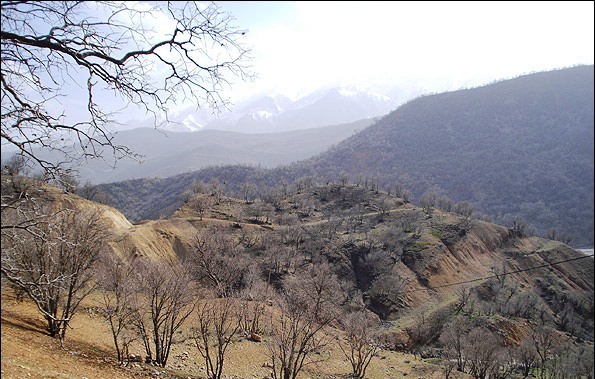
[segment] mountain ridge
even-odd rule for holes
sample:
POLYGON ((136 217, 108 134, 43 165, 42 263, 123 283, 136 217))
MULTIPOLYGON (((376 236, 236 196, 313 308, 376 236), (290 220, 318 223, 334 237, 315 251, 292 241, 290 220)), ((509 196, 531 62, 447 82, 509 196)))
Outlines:
POLYGON ((160 127, 165 131, 192 132, 211 129, 241 132, 250 134, 255 133, 273 133, 315 128, 352 122, 358 120, 378 117, 386 114, 395 109, 401 101, 369 90, 354 88, 332 87, 318 90, 294 100, 280 94, 276 95, 259 95, 240 102, 231 108, 216 115, 206 109, 200 110, 188 109, 175 112, 169 117, 170 122, 160 127))

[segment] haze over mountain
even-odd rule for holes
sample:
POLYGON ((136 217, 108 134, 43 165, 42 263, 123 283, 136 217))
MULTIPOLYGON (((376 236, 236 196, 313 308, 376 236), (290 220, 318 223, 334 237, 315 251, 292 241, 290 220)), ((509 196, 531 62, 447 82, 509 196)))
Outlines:
POLYGON ((447 196, 453 200, 471 202, 481 212, 490 216, 496 223, 507 224, 516 216, 524 218, 541 233, 552 227, 565 232, 584 243, 593 245, 594 141, 594 71, 592 65, 527 75, 482 87, 423 97, 407 103, 369 128, 320 156, 300 164, 306 172, 338 174, 343 171, 377 177, 382 186, 397 182, 408 189, 418 201, 428 191, 447 196))
MULTIPOLYGON (((391 97, 368 90, 352 88, 323 88, 303 97, 294 100, 282 95, 266 95, 256 96, 234 106, 229 111, 214 115, 211 110, 190 108, 170 115, 171 122, 160 127, 166 131, 195 131, 209 129, 232 131, 244 133, 262 133, 279 132, 306 129, 348 123, 358 120, 382 116, 393 110, 401 103, 419 94, 414 90, 407 92, 396 89, 391 91, 391 97)), ((128 124, 140 124, 144 126, 152 126, 150 121, 132 122, 128 124)))
POLYGON ((239 190, 240 183, 249 182, 277 185, 282 181, 311 176, 330 180, 346 173, 352 178, 359 176, 376 179, 381 187, 398 184, 411 192, 413 201, 417 203, 428 190, 456 201, 468 201, 481 213, 502 224, 508 224, 516 217, 521 217, 536 229, 537 234, 544 235, 549 228, 571 235, 574 245, 593 245, 593 122, 593 64, 527 75, 481 87, 421 97, 406 103, 377 122, 317 157, 290 166, 268 171, 247 167, 213 168, 167 179, 113 184, 111 188, 104 187, 113 197, 114 202, 131 219, 154 217, 172 210, 180 203, 182 192, 196 179, 206 181, 216 178, 225 183, 230 191, 239 190))
MULTIPOLYGON (((156 130, 152 123, 131 121, 124 128, 136 126, 132 129, 121 130, 114 134, 113 144, 127 147, 141 156, 140 161, 126 159, 117 161, 94 159, 75 164, 80 181, 96 184, 155 176, 170 176, 197 170, 211 165, 246 164, 269 168, 288 164, 314 156, 371 124, 375 117, 383 116, 397 107, 397 100, 370 91, 342 88, 322 89, 295 101, 282 96, 258 96, 233 108, 234 110, 216 117, 207 110, 189 110, 171 115, 172 122, 162 125, 156 130)), ((36 154, 49 161, 61 161, 63 157, 54 152, 40 151, 36 154)), ((394 90, 393 94, 402 101, 411 96, 402 91, 394 90)), ((15 153, 7 149, 2 149, 2 162, 8 159, 15 153)))
POLYGON ((164 132, 149 128, 140 128, 119 132, 114 139, 115 143, 128 147, 142 156, 142 163, 130 159, 118 161, 112 169, 104 161, 92 160, 80 165, 77 169, 83 183, 87 181, 97 184, 149 177, 166 177, 193 171, 210 166, 241 164, 270 168, 299 161, 320 153, 373 123, 375 119, 365 119, 349 123, 316 128, 273 133, 251 134, 219 130, 202 130, 194 132, 164 132))

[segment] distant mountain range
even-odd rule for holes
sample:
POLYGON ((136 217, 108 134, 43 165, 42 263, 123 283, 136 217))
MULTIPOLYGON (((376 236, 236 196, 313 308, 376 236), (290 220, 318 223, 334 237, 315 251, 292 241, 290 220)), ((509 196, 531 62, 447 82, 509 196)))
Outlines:
POLYGON ((78 168, 82 182, 89 181, 96 184, 146 177, 165 177, 198 170, 205 167, 235 164, 251 165, 264 168, 271 168, 296 162, 316 155, 372 124, 375 119, 366 119, 346 124, 274 133, 250 134, 217 130, 203 130, 195 132, 161 132, 151 128, 139 128, 118 133, 114 140, 116 144, 126 146, 144 156, 141 164, 132 160, 120 160, 114 169, 109 169, 102 161, 90 161, 78 168))
POLYGON ((349 123, 358 120, 372 118, 385 115, 396 108, 402 102, 409 98, 402 95, 396 99, 367 90, 348 88, 331 88, 318 90, 294 101, 282 95, 260 96, 252 98, 234 106, 232 110, 215 115, 208 109, 197 110, 189 109, 170 115, 172 122, 162 127, 163 131, 189 132, 210 129, 240 132, 245 133, 268 133, 307 129, 325 126, 349 123))
POLYGON ((594 68, 589 65, 532 74, 480 87, 421 97, 408 102, 370 126, 316 157, 288 166, 266 171, 248 167, 230 167, 204 170, 182 176, 145 182, 121 183, 105 189, 113 195, 115 204, 123 208, 128 201, 135 204, 135 214, 125 214, 133 219, 153 217, 175 207, 181 200, 181 194, 194 179, 206 181, 214 177, 225 180, 230 190, 246 181, 276 185, 282 180, 294 180, 306 176, 330 180, 346 174, 354 181, 359 176, 372 178, 385 187, 398 183, 411 192, 413 201, 418 202, 424 194, 431 192, 454 200, 471 202, 478 213, 486 215, 496 222, 507 226, 516 217, 524 218, 542 236, 550 227, 573 236, 573 245, 593 245, 594 185, 594 68), (154 201, 166 188, 168 192, 167 202, 151 203, 147 199, 154 201))
MULTIPOLYGON (((216 117, 208 110, 187 110, 170 116, 173 122, 162 125, 156 130, 153 124, 141 122, 131 122, 125 127, 136 127, 116 132, 112 142, 116 145, 126 146, 136 153, 142 155, 141 164, 137 161, 124 159, 118 161, 115 168, 101 160, 90 160, 76 166, 81 182, 89 181, 97 184, 146 177, 169 176, 197 170, 213 165, 244 164, 270 168, 295 162, 314 156, 370 125, 376 117, 384 116, 397 107, 397 100, 370 91, 341 88, 331 88, 317 91, 295 101, 283 96, 260 96, 238 105, 231 111, 216 117)), ((61 161, 60 155, 43 151, 37 154, 49 161, 61 161)), ((2 149, 2 161, 8 159, 14 152, 2 149)))

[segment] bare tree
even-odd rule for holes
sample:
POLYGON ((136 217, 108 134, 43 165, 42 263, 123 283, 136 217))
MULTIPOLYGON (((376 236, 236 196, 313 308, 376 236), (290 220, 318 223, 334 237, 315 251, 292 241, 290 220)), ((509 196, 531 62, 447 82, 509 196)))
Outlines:
POLYGON ((268 287, 271 285, 262 278, 262 270, 256 262, 248 267, 248 272, 246 276, 246 285, 240 294, 239 298, 240 318, 241 328, 242 332, 254 339, 254 334, 261 334, 264 330, 264 319, 266 304, 274 295, 273 291, 268 287))
POLYGON ((57 173, 65 168, 64 163, 90 158, 105 158, 106 150, 116 159, 135 154, 124 146, 116 145, 108 127, 116 115, 118 107, 132 106, 153 115, 156 125, 161 120, 167 121, 168 107, 187 99, 196 106, 208 105, 216 109, 226 106, 228 102, 222 95, 223 87, 230 84, 228 77, 251 78, 246 66, 250 51, 240 43, 245 31, 232 26, 233 18, 219 9, 215 3, 181 2, 153 3, 150 7, 144 3, 97 1, 66 1, 58 2, 36 1, 6 1, 1 3, 1 115, 1 137, 42 168, 49 177, 57 178, 57 173), (62 103, 78 90, 86 101, 83 115, 75 115, 62 103), (48 161, 37 149, 61 152, 65 159, 60 163, 48 161))
POLYGON ((520 369, 523 378, 527 378, 530 374, 532 369, 534 368, 538 358, 533 342, 530 336, 527 336, 515 347, 512 353, 520 369))
POLYGON ((448 197, 449 196, 443 195, 439 195, 441 196, 437 196, 436 203, 437 203, 437 207, 443 210, 443 211, 450 212, 453 210, 454 204, 453 200, 448 197))
POLYGON ((36 196, 40 191, 44 191, 40 187, 39 182, 33 179, 16 175, 9 176, 2 176, 1 185, 1 229, 4 237, 5 232, 18 230, 27 231, 33 236, 39 234, 35 227, 44 223, 48 217, 56 213, 56 211, 43 206, 44 202, 36 200, 36 196))
POLYGON ((499 355, 501 350, 500 346, 501 342, 498 336, 485 327, 481 326, 477 326, 472 328, 469 332, 463 339, 463 354, 467 362, 470 374, 476 379, 483 379, 487 377, 494 377, 493 375, 487 376, 491 372, 498 372, 500 365, 499 355))
POLYGON ((223 198, 225 191, 225 182, 221 183, 217 178, 212 178, 209 184, 210 189, 210 193, 213 198, 216 205, 220 204, 223 198))
POLYGON ((465 220, 470 220, 473 214, 474 210, 473 206, 468 202, 464 201, 455 204, 454 209, 455 213, 459 214, 465 218, 465 220))
POLYGON ((294 306, 289 304, 284 304, 279 320, 273 320, 271 317, 270 328, 271 336, 268 345, 272 361, 274 379, 295 379, 302 370, 306 364, 310 363, 310 359, 313 354, 321 352, 328 343, 322 336, 322 331, 326 324, 322 324, 316 321, 306 309, 294 306))
POLYGON ((197 233, 194 237, 192 245, 193 251, 193 255, 188 259, 191 266, 191 273, 199 283, 211 289, 213 289, 218 297, 226 297, 241 289, 248 265, 241 257, 238 246, 227 233, 217 230, 210 230, 197 233))
POLYGON ((93 201, 99 192, 99 188, 93 185, 92 184, 88 179, 84 184, 83 186, 79 187, 77 192, 79 196, 80 196, 88 200, 89 200, 93 201))
POLYGON ((427 346, 433 344, 439 337, 443 327, 451 317, 450 309, 444 308, 434 310, 428 302, 418 307, 413 313, 414 321, 406 330, 408 332, 410 348, 417 350, 422 346, 427 346))
POLYGON ((240 329, 240 315, 234 298, 225 298, 212 301, 204 301, 198 307, 197 320, 197 324, 193 331, 193 336, 197 349, 205 361, 207 374, 210 379, 220 379, 222 375, 226 352, 229 345, 240 329))
POLYGON ((184 203, 189 204, 193 208, 192 202, 197 195, 208 195, 207 186, 204 182, 198 180, 194 180, 192 184, 183 192, 182 196, 184 203))
POLYGON ((261 301, 253 301, 243 300, 240 305, 240 314, 241 330, 248 335, 253 336, 253 334, 258 334, 262 333, 263 329, 263 322, 262 318, 265 313, 265 303, 261 301))
POLYGON ((339 343, 340 348, 352 367, 352 373, 353 377, 359 379, 365 377, 366 370, 372 359, 380 349, 380 341, 373 321, 366 311, 356 311, 343 316, 341 320, 344 329, 347 335, 347 340, 348 348, 344 347, 343 344, 339 343))
POLYGON ((279 211, 283 210, 283 201, 284 197, 280 189, 269 188, 264 190, 260 197, 262 201, 270 207, 272 207, 275 211, 279 211))
POLYGON ((173 262, 160 262, 159 264, 151 262, 137 262, 135 266, 139 282, 138 291, 139 297, 135 306, 136 312, 134 323, 143 341, 149 359, 161 367, 165 367, 176 333, 194 310, 194 295, 190 280, 182 268, 173 262), (155 352, 155 357, 152 356, 152 346, 155 352))
POLYGON ((453 313, 455 316, 465 311, 472 314, 474 305, 473 304, 473 294, 470 287, 462 287, 456 290, 457 297, 457 301, 453 305, 453 313))
POLYGON ((494 274, 494 278, 487 281, 485 285, 490 291, 490 299, 483 305, 489 313, 494 312, 507 315, 515 314, 515 303, 513 300, 519 297, 520 287, 519 282, 509 280, 510 276, 507 275, 507 270, 505 266, 501 268, 495 267, 492 268, 492 273, 494 274))
POLYGON ((75 174, 67 172, 62 172, 56 179, 49 181, 54 185, 62 190, 66 193, 77 193, 79 189, 80 184, 79 180, 75 174))
POLYGON ((530 330, 530 337, 533 343, 533 348, 538 358, 540 376, 539 377, 543 379, 547 377, 547 366, 548 362, 552 357, 556 347, 559 342, 555 331, 546 326, 542 323, 538 323, 536 324, 529 324, 530 330))
POLYGON ((380 274, 373 282, 371 287, 368 292, 370 296, 377 304, 383 306, 378 311, 382 319, 387 319, 394 310, 403 304, 403 296, 402 292, 409 281, 405 278, 399 276, 396 269, 380 274))
POLYGON ((191 208, 197 212, 201 221, 205 214, 214 204, 213 200, 209 195, 198 194, 193 197, 189 200, 189 204, 191 208))
POLYGON ((255 201, 250 204, 246 214, 251 217, 252 217, 255 222, 259 224, 263 223, 268 224, 269 222, 270 213, 272 212, 271 206, 267 203, 260 199, 256 199, 255 201), (264 217, 264 220, 260 219, 264 217))
POLYGON ((302 309, 307 312, 315 321, 322 324, 326 324, 334 320, 337 314, 337 307, 346 299, 337 276, 333 272, 329 263, 325 262, 321 262, 312 265, 298 275, 287 278, 283 283, 286 297, 286 299, 292 307, 302 309))
POLYGON ((26 174, 27 163, 27 159, 21 155, 15 154, 3 164, 2 169, 2 174, 13 175, 26 174))
POLYGON ((323 336, 322 332, 325 327, 335 320, 337 314, 336 307, 342 300, 338 279, 332 272, 327 262, 313 264, 298 276, 287 278, 283 283, 283 297, 281 315, 278 321, 271 319, 271 337, 269 344, 273 367, 273 378, 278 379, 295 379, 304 366, 309 363, 313 353, 320 353, 328 343, 323 336))
POLYGON ((294 250, 282 244, 280 238, 276 234, 263 238, 263 269, 267 272, 274 276, 274 278, 280 278, 287 273, 293 261, 294 254, 294 250))
POLYGON ((464 354, 464 339, 471 327, 470 322, 464 317, 456 315, 454 319, 445 325, 439 339, 440 343, 444 348, 446 358, 450 361, 456 361, 457 371, 464 372, 466 367, 466 360, 464 354))
POLYGON ((510 229, 512 232, 519 236, 530 236, 534 235, 535 231, 534 227, 527 223, 528 222, 521 217, 515 217, 512 221, 512 225, 510 229))
POLYGON ((257 186, 253 183, 244 183, 242 184, 241 185, 241 190, 242 196, 244 200, 246 203, 250 203, 254 201, 257 191, 257 186))
MULTIPOLYGON (((54 214, 45 208, 31 208, 32 216, 21 207, 19 215, 26 221, 37 220, 31 224, 22 226, 17 219, 11 228, 2 228, 1 273, 21 289, 34 301, 46 320, 50 335, 64 341, 66 331, 81 302, 92 290, 93 269, 105 242, 106 235, 99 211, 84 212, 66 209, 54 214)), ((3 213, 3 221, 9 214, 3 213)))
POLYGON ((432 216, 433 210, 436 205, 438 196, 437 194, 431 191, 429 191, 424 194, 420 200, 420 202, 425 213, 430 217, 432 216))
POLYGON ((127 362, 128 354, 128 347, 135 339, 133 327, 134 323, 134 317, 137 313, 135 298, 134 273, 134 267, 123 260, 114 254, 104 254, 101 260, 102 264, 99 280, 99 286, 101 310, 101 314, 109 323, 119 365, 127 362))
POLYGON ((386 199, 382 199, 378 204, 378 209, 380 213, 380 221, 384 221, 384 217, 389 213, 392 207, 392 203, 390 201, 386 199))
POLYGON ((559 241, 563 243, 568 244, 572 241, 573 237, 570 235, 566 233, 560 232, 555 228, 551 228, 546 231, 546 237, 549 239, 559 241))
POLYGON ((349 180, 349 173, 345 172, 347 171, 342 171, 339 175, 338 181, 339 181, 340 186, 345 187, 347 184, 349 180))

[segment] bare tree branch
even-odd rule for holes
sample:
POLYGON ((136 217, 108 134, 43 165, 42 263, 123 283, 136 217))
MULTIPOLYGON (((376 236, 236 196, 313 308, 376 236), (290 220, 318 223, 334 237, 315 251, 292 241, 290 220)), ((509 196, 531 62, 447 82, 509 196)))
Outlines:
POLYGON ((123 157, 139 158, 132 150, 114 143, 114 134, 108 126, 117 121, 118 111, 130 106, 152 115, 156 127, 162 119, 167 123, 170 106, 188 101, 198 107, 208 106, 216 110, 226 107, 228 103, 221 93, 230 84, 229 75, 244 80, 252 77, 246 64, 250 51, 239 42, 246 32, 231 25, 234 18, 219 9, 214 3, 184 2, 158 3, 151 8, 141 3, 101 1, 90 2, 76 1, 45 2, 41 1, 2 1, 0 95, 2 100, 1 133, 3 143, 16 147, 20 154, 31 159, 51 178, 57 178, 59 171, 84 159, 113 157, 113 165, 123 157), (87 104, 82 115, 68 102, 79 94, 85 94, 87 104), (55 162, 45 158, 39 151, 59 151, 64 161, 55 162))

